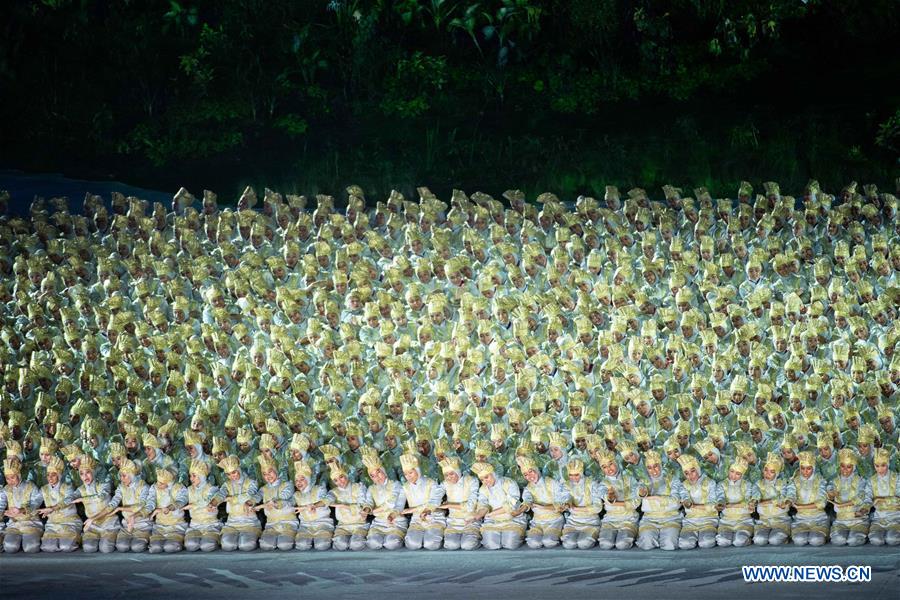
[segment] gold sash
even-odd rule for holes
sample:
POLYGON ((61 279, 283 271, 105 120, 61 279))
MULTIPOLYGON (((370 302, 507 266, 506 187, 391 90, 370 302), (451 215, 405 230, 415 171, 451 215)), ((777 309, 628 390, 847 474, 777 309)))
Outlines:
POLYGON ((807 508, 797 509, 797 516, 810 517, 820 516, 823 514, 823 510, 817 507, 807 508))
POLYGON ((625 505, 616 505, 606 504, 606 511, 608 516, 632 516, 634 512, 631 508, 625 505))
POLYGON ((340 523, 353 524, 359 524, 365 522, 365 518, 363 515, 361 510, 358 505, 347 507, 336 507, 336 515, 337 519, 340 523))
POLYGON ((737 507, 727 507, 723 509, 722 514, 723 518, 735 520, 737 519, 750 518, 751 512, 748 505, 744 505, 737 507))
POLYGON ((900 498, 895 496, 893 497, 875 497, 873 504, 878 510, 889 511, 895 511, 900 510, 900 498))
POLYGON ((695 505, 690 508, 686 509, 686 518, 699 518, 716 517, 719 515, 714 504, 705 504, 703 505, 695 505))
POLYGON ((850 507, 842 507, 836 509, 836 516, 838 520, 850 520, 857 519, 856 512, 857 508, 855 505, 850 507))
POLYGON ((760 502, 757 507, 757 511, 761 517, 771 518, 788 516, 788 508, 779 508, 776 501, 772 500, 773 501, 760 502))
POLYGON ((643 512, 646 514, 667 513, 677 511, 681 504, 672 496, 655 496, 648 496, 643 498, 641 507, 643 512))
POLYGON ((533 504, 532 509, 535 519, 542 520, 553 519, 559 517, 561 513, 557 510, 544 508, 533 504))

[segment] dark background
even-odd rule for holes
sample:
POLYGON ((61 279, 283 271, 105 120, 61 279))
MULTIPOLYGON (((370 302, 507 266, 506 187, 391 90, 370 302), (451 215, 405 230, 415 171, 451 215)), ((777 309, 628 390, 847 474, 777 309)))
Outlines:
POLYGON ((383 197, 392 187, 408 193, 423 184, 444 195, 453 187, 496 194, 516 186, 532 195, 549 190, 569 199, 580 193, 600 195, 606 183, 657 190, 664 183, 709 187, 714 196, 734 196, 739 180, 778 180, 785 192, 798 195, 811 176, 833 193, 853 178, 892 191, 900 168, 900 0, 748 0, 356 0, 6 0, 0 4, 0 167, 55 172, 86 179, 117 179, 148 188, 174 190, 183 184, 196 194, 212 188, 228 203, 246 183, 295 193, 338 192, 349 183, 360 183, 371 197, 383 197))

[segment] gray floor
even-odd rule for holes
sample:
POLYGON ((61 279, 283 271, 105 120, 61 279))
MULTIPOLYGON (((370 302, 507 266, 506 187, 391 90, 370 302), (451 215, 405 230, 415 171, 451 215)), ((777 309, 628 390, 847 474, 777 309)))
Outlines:
POLYGON ((682 552, 526 550, 511 551, 439 552, 414 551, 339 553, 245 553, 179 554, 167 556, 118 554, 106 555, 0 555, 0 598, 63 598, 67 600, 111 598, 215 598, 219 600, 258 598, 421 598, 514 598, 518 600, 564 598, 688 598, 692 599, 809 598, 823 593, 829 598, 874 598, 896 600, 900 597, 900 553, 897 549, 866 546, 854 549, 842 548, 717 549, 682 552), (872 582, 864 584, 750 584, 742 582, 741 565, 870 565, 873 570, 872 582))

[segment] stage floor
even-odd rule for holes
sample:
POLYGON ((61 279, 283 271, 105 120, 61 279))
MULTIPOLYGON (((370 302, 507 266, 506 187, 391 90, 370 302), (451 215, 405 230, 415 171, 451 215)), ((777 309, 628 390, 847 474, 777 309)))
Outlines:
POLYGON ((113 598, 215 598, 219 600, 258 598, 364 598, 368 600, 429 597, 444 598, 514 598, 518 600, 565 598, 643 598, 738 599, 747 598, 804 598, 825 593, 830 598, 874 598, 890 600, 900 599, 900 551, 896 548, 863 546, 859 548, 785 548, 716 549, 672 552, 631 550, 598 551, 539 550, 452 552, 448 551, 340 552, 271 552, 156 555, 142 554, 0 555, 0 598, 51 598, 67 600, 113 598), (871 583, 816 583, 748 584, 742 580, 741 565, 869 565, 873 570, 871 583))

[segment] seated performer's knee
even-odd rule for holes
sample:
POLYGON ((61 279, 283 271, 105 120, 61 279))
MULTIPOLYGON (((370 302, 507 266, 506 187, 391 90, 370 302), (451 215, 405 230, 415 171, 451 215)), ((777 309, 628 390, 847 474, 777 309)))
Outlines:
POLYGON ((577 548, 584 550, 592 548, 596 543, 596 542, 593 538, 589 536, 585 536, 577 541, 577 548))
POLYGON ((332 540, 329 538, 318 538, 314 540, 313 546, 315 550, 321 551, 325 551, 330 549, 332 545, 332 540))
POLYGON ((678 543, 679 549, 684 550, 688 550, 696 548, 697 543, 695 539, 686 537, 680 537, 678 543))
POLYGON ((460 548, 465 551, 469 551, 477 549, 481 543, 479 539, 475 537, 468 538, 464 537, 460 545, 460 548))
POLYGON ((288 537, 280 537, 277 542, 277 546, 279 550, 284 551, 288 551, 294 548, 294 543, 293 538, 288 537))

